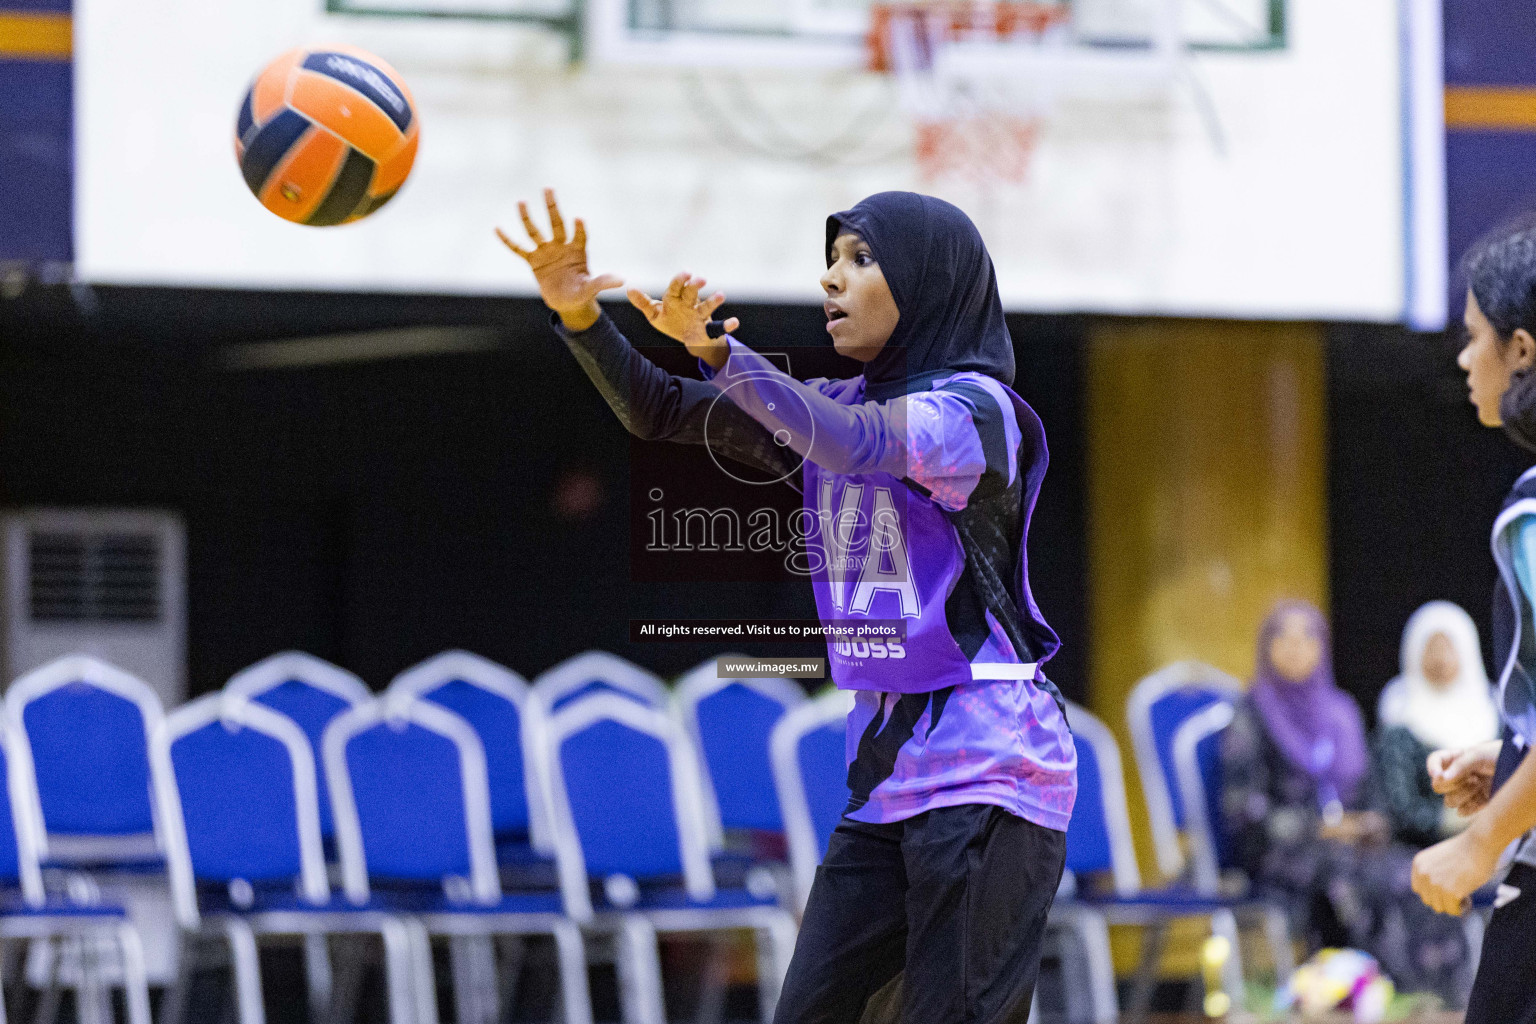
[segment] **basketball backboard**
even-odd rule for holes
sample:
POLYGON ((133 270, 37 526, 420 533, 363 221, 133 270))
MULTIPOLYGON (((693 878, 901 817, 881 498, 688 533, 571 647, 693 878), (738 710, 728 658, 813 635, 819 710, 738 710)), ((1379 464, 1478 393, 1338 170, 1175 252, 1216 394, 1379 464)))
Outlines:
MULTIPOLYGON (((626 0, 324 0, 330 13, 492 19, 543 25, 570 37, 572 56, 659 65, 694 65, 862 67, 874 0, 626 0)), ((1183 43, 1193 49, 1273 49, 1286 45, 1286 0, 1177 0, 1183 43)), ((1074 39, 1095 46, 1129 46, 1148 42, 1156 24, 1162 0, 1059 0, 1069 11, 1074 39)))
MULTIPOLYGON (((533 283, 489 229, 516 224, 516 204, 549 184, 591 228, 593 262, 650 290, 684 268, 700 272, 737 302, 819 302, 825 214, 892 188, 939 196, 966 209, 986 238, 1006 306, 1017 310, 1361 320, 1398 317, 1403 307, 1403 164, 1399 0, 1286 0, 1293 29, 1282 47, 1255 54, 1179 49, 1175 83, 1141 98, 1065 95, 1052 105, 1020 105, 997 117, 991 82, 977 82, 975 111, 939 109, 952 124, 985 119, 967 152, 984 151, 1009 116, 1034 130, 1015 147, 1028 163, 1021 177, 1001 158, 993 177, 924 165, 924 145, 943 129, 904 110, 900 77, 863 71, 870 49, 858 31, 837 30, 825 6, 819 33, 797 28, 785 3, 710 8, 714 22, 681 0, 671 9, 571 0, 330 0, 390 17, 337 14, 322 0, 265 0, 260 6, 188 0, 78 0, 76 272, 99 283, 529 294, 533 283), (293 227, 252 201, 227 142, 251 74, 286 49, 338 41, 381 55, 411 84, 425 138, 409 187, 378 216, 333 233, 293 227), (600 13, 614 13, 630 42, 695 40, 717 53, 752 44, 791 44, 802 63, 631 64, 591 55, 572 68, 560 26, 581 20, 583 41, 600 13), (143 202, 163 188, 167 154, 176 154, 177 203, 143 202), (203 54, 192 70, 160 60, 168 48, 203 54), (809 67, 812 39, 844 64, 809 67), (686 17, 711 31, 668 30, 686 17), (1221 147, 1212 143, 1211 118, 1225 128, 1221 147)), ((1096 35, 1077 56, 1152 58, 1150 45, 1111 46, 1096 35)), ((1067 27, 1080 32, 1091 10, 1080 0, 1067 27)), ((948 88, 937 60, 932 85, 948 88)))

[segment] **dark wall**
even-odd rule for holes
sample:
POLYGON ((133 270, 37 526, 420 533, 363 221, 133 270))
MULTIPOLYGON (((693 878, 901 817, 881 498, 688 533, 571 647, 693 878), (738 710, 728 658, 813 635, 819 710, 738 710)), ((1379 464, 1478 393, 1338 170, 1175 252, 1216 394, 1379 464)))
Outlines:
POLYGON ((1517 476, 1533 462, 1498 431, 1479 426, 1468 400, 1465 376, 1455 367, 1457 336, 1417 335, 1397 327, 1341 326, 1329 330, 1329 456, 1331 583, 1338 680, 1372 712, 1379 691, 1398 670, 1400 635, 1407 618, 1420 604, 1433 599, 1452 600, 1467 609, 1478 624, 1490 669, 1494 664, 1487 633, 1496 573, 1487 539, 1503 498, 1517 476))
POLYGON ((1051 460, 1031 526, 1029 550, 1031 588, 1044 615, 1062 639, 1062 648, 1048 666, 1048 674, 1070 699, 1087 705, 1088 647, 1087 476, 1088 440, 1084 409, 1087 324, 1084 318, 1031 316, 1008 319, 1018 352, 1015 389, 1040 415, 1046 431, 1051 460))
MULTIPOLYGON (((609 648, 667 675, 723 649, 700 644, 628 644, 628 619, 655 617, 815 617, 805 582, 631 582, 631 468, 687 474, 703 455, 696 449, 632 441, 547 326, 542 305, 526 300, 132 289, 32 288, 18 300, 0 301, 0 504, 131 505, 177 509, 189 524, 190 672, 194 693, 215 687, 237 669, 279 649, 301 648, 349 667, 377 687, 410 663, 450 646, 473 649, 530 675, 589 646, 609 648), (494 350, 299 369, 228 370, 221 357, 227 345, 417 324, 494 326, 494 350)), ((1082 697, 1086 584, 1082 505, 1081 324, 1067 318, 1014 319, 1019 351, 1019 392, 1039 410, 1051 439, 1053 463, 1037 514, 1031 550, 1037 599, 1068 643, 1052 674, 1069 693, 1082 697)), ((793 337, 826 338, 816 308, 738 307, 747 341, 766 346, 793 337)), ((627 308, 614 311, 633 337, 645 336, 627 308)), ((806 653, 807 649, 759 647, 760 653, 806 653)))
MULTIPOLYGON (((719 650, 703 644, 628 644, 627 619, 655 617, 813 617, 814 607, 804 582, 632 582, 630 551, 633 491, 661 474, 716 473, 698 449, 633 441, 620 427, 530 301, 132 289, 33 288, 18 300, 0 301, 0 502, 7 504, 128 504, 175 508, 188 519, 191 575, 190 668, 195 690, 214 688, 237 669, 276 650, 295 646, 338 661, 378 686, 413 661, 454 645, 476 650, 530 674, 591 645, 606 647, 670 675, 719 650), (493 325, 500 343, 491 351, 291 370, 227 371, 218 360, 224 345, 422 323, 493 325)), ((1397 642, 1406 617, 1423 601, 1444 597, 1466 606, 1485 632, 1494 573, 1486 538, 1504 491, 1529 461, 1498 432, 1477 426, 1449 339, 1377 326, 1329 328, 1329 458, 1331 579, 1339 678, 1368 708, 1397 667, 1397 642)), ((1019 349, 1018 389, 1045 420, 1053 456, 1031 538, 1032 578, 1041 607, 1066 642, 1051 672, 1072 697, 1087 696, 1082 320, 1020 316, 1010 320, 1019 349)), ((768 349, 792 338, 824 338, 815 308, 745 307, 746 339, 768 349)), ((627 330, 646 335, 620 308, 627 330)))
MULTIPOLYGON (((1446 143, 1449 257, 1455 262, 1477 238, 1512 218, 1536 211, 1536 192, 1529 170, 1536 158, 1536 130, 1516 118, 1494 129, 1486 125, 1466 125, 1453 119, 1448 122, 1446 143)), ((1444 0, 1445 81, 1448 88, 1531 89, 1536 86, 1536 64, 1531 60, 1536 28, 1536 7, 1527 0, 1444 0)), ((1451 305, 1459 311, 1461 283, 1453 277, 1451 305)))

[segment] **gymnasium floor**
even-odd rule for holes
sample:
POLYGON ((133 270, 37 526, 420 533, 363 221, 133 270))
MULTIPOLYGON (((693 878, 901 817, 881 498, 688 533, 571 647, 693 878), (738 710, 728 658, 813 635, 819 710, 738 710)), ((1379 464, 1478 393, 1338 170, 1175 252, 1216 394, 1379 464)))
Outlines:
MULTIPOLYGON (((1234 1015, 1224 1019, 1231 1024, 1242 1022, 1246 1024, 1277 1024, 1281 1021, 1294 1021, 1309 1024, 1355 1024, 1354 1016, 1347 1014, 1322 1017, 1290 1017, 1286 1018, 1262 1017, 1251 1015, 1234 1015)), ((1396 1024, 1461 1024, 1462 1016, 1458 1013, 1435 1013, 1431 1014, 1419 1014, 1397 1019, 1396 1024)), ((1156 1014, 1142 1019, 1142 1024, 1208 1024, 1209 1019, 1198 1015, 1170 1015, 1156 1014)), ((1131 1018, 1122 1018, 1122 1024, 1136 1024, 1131 1018)), ((1043 1024, 1050 1024, 1048 1020, 1043 1024)))

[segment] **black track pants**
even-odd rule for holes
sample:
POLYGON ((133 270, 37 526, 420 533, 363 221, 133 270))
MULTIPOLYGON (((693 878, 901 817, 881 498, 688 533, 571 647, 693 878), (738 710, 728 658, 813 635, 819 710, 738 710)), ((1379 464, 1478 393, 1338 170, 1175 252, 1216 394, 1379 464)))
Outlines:
POLYGON ((1046 918, 1061 877, 1065 858, 1065 834, 1036 825, 990 805, 964 805, 927 812, 900 822, 873 826, 844 818, 833 834, 822 866, 818 869, 774 1024, 857 1024, 870 996, 902 971, 902 1024, 1026 1024, 1037 975, 1046 918))
POLYGON ((1536 869, 1517 863, 1510 870, 1505 883, 1520 890, 1520 896, 1495 910, 1485 935, 1479 967, 1469 1002, 1464 1024, 1536 1024, 1536 869))

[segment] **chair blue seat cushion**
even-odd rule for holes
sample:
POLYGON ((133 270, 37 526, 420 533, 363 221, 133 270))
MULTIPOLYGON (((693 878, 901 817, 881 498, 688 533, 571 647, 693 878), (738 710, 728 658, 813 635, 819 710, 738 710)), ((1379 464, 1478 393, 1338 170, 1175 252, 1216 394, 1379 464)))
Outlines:
POLYGON ((712 899, 705 901, 693 900, 681 884, 673 885, 641 885, 638 899, 632 906, 622 907, 612 904, 599 887, 593 894, 593 908, 599 912, 682 910, 726 910, 778 905, 774 896, 758 897, 744 888, 718 886, 712 899))
POLYGON ((0 896, 0 917, 89 917, 126 919, 126 911, 122 906, 112 903, 80 904, 51 897, 40 907, 29 906, 18 893, 7 893, 0 896))
POLYGON ((206 914, 229 914, 242 915, 306 913, 319 914, 332 914, 354 912, 397 912, 397 908, 374 892, 365 904, 354 904, 339 891, 333 892, 326 903, 311 903, 296 891, 292 885, 273 882, 262 882, 253 884, 250 902, 237 904, 231 897, 227 885, 205 881, 198 886, 198 900, 200 911, 206 914))
POLYGON ((167 870, 166 861, 158 855, 126 858, 78 858, 50 857, 42 860, 40 866, 46 869, 87 872, 96 874, 164 875, 167 870))
POLYGON ((488 904, 452 901, 438 888, 391 887, 374 889, 369 903, 376 909, 411 914, 563 914, 564 906, 558 890, 504 893, 497 902, 488 904))
POLYGON ((204 913, 260 914, 265 913, 305 913, 328 914, 355 912, 406 914, 436 914, 563 913, 563 905, 557 891, 506 894, 495 904, 464 903, 451 901, 437 888, 407 886, 374 888, 367 903, 355 904, 338 891, 324 904, 312 904, 290 889, 259 888, 255 890, 252 902, 247 906, 238 906, 231 900, 225 887, 206 886, 199 892, 199 904, 204 913))
POLYGON ((354 907, 339 893, 332 894, 328 902, 321 904, 311 903, 296 892, 291 886, 281 887, 259 885, 255 887, 250 904, 237 904, 230 896, 226 885, 206 883, 198 887, 198 901, 200 912, 207 914, 321 913, 335 913, 358 909, 381 909, 373 907, 354 907))
POLYGON ((54 831, 49 837, 49 851, 42 859, 44 867, 52 868, 136 874, 164 874, 168 866, 153 833, 106 834, 80 833, 54 831))
POLYGON ((1100 893, 1078 894, 1077 901, 1083 904, 1103 908, 1122 907, 1161 908, 1171 912, 1195 914, 1205 913, 1247 905, 1258 901, 1246 897, 1230 899, 1201 893, 1189 887, 1174 886, 1156 889, 1145 889, 1133 894, 1100 893))

